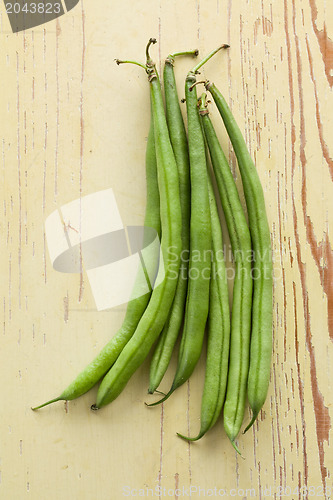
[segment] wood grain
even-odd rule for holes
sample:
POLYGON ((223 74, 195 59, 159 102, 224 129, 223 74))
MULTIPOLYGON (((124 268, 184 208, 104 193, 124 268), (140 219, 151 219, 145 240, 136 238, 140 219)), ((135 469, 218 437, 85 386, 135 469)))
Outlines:
MULTIPOLYGON (((216 496, 248 498, 330 498, 332 486, 332 423, 333 257, 331 237, 333 186, 333 93, 333 4, 322 0, 244 1, 221 0, 147 1, 143 3, 105 1, 98 3, 82 1, 71 11, 51 23, 13 35, 3 5, 0 11, 0 73, 1 159, 0 174, 1 310, 2 332, 0 338, 3 406, 0 419, 0 498, 63 499, 77 498, 106 500, 123 498, 130 490, 148 498, 182 498, 192 488, 191 497, 216 496), (116 67, 114 57, 143 59, 145 43, 151 35, 159 39, 155 54, 160 66, 168 52, 197 48, 204 54, 226 41, 232 48, 208 63, 202 74, 216 83, 226 97, 245 136, 263 184, 274 252, 274 347, 270 387, 267 401, 255 426, 238 440, 244 459, 236 455, 224 434, 222 420, 198 443, 188 444, 176 437, 176 431, 193 434, 198 430, 205 363, 203 355, 192 377, 161 407, 147 409, 149 360, 135 374, 120 397, 97 415, 88 410, 96 395, 96 388, 76 401, 57 404, 34 413, 30 407, 59 393, 117 330, 124 315, 124 306, 97 313, 84 266, 79 274, 58 274, 50 264, 44 226, 48 214, 70 201, 112 186, 125 226, 143 223, 145 203, 144 155, 149 121, 149 93, 145 75, 138 67, 116 67)), ((241 184, 236 162, 217 111, 211 105, 211 115, 241 192, 241 184)), ((185 75, 194 62, 185 58, 176 62, 176 76, 182 98, 185 75)), ((160 390, 169 390, 176 364, 174 357, 160 390)))

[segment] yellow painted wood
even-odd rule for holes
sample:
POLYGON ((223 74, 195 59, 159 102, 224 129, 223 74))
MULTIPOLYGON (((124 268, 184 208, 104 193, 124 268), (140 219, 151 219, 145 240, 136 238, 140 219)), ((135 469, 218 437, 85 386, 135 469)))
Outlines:
MULTIPOLYGON (((82 1, 71 11, 53 22, 13 35, 2 3, 0 43, 0 123, 1 323, 0 344, 1 360, 0 499, 120 499, 130 492, 148 498, 186 498, 192 487, 192 497, 281 498, 300 498, 297 487, 307 495, 329 497, 332 486, 332 421, 333 257, 330 239, 333 191, 333 95, 333 3, 319 0, 248 1, 215 0, 90 2, 82 1), (149 118, 149 94, 145 75, 137 66, 116 67, 114 57, 144 60, 144 46, 151 35, 160 42, 152 51, 161 62, 168 52, 198 48, 203 55, 225 41, 231 44, 230 50, 215 57, 202 72, 225 93, 256 162, 265 194, 274 252, 274 352, 268 399, 254 428, 238 440, 244 459, 237 456, 226 438, 221 420, 199 443, 188 444, 176 437, 176 431, 194 434, 198 431, 204 370, 204 355, 192 377, 162 407, 146 408, 149 361, 140 368, 116 402, 96 414, 88 409, 95 399, 96 389, 72 403, 61 402, 35 413, 29 407, 57 395, 92 358, 122 323, 124 307, 97 313, 84 269, 81 275, 56 273, 51 267, 43 227, 47 216, 65 203, 101 189, 113 187, 125 226, 143 222, 145 202, 144 157, 149 118)), ((235 161, 217 112, 211 105, 211 116, 237 176, 235 161)), ((182 97, 184 77, 194 61, 185 58, 176 62, 176 75, 182 97)), ((160 389, 168 390, 175 367, 175 358, 160 389)))

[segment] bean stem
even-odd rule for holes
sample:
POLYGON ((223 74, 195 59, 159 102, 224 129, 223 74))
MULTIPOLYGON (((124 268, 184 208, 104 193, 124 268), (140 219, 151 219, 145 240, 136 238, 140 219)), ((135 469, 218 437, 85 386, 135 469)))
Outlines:
POLYGON ((124 64, 133 64, 138 66, 142 68, 146 71, 147 70, 147 66, 139 62, 131 60, 125 60, 115 59, 115 61, 117 65, 124 64))
POLYGON ((206 57, 199 62, 191 71, 192 74, 197 74, 199 69, 208 61, 219 51, 222 49, 225 49, 231 47, 227 44, 223 44, 209 53, 206 57))
POLYGON ((198 49, 194 49, 196 50, 186 51, 176 52, 169 55, 169 57, 175 58, 176 57, 186 55, 190 55, 197 56, 199 54, 199 50, 198 49))

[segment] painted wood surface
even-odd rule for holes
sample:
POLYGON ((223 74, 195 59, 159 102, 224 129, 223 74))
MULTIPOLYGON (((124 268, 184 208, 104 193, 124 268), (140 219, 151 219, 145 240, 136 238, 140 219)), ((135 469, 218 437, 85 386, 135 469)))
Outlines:
MULTIPOLYGON (((22 33, 12 34, 3 4, 0 13, 0 71, 1 163, 0 167, 1 281, 1 386, 0 497, 4 499, 118 499, 135 495, 150 498, 222 497, 255 498, 330 498, 332 485, 332 421, 333 257, 330 236, 333 192, 333 94, 333 3, 322 0, 215 0, 91 2, 82 1, 71 11, 56 20, 22 33), (96 414, 89 409, 95 398, 96 388, 74 402, 56 404, 35 413, 29 407, 57 395, 92 358, 121 325, 125 307, 97 312, 84 267, 79 274, 60 274, 52 268, 47 249, 44 223, 48 215, 65 203, 112 186, 125 225, 142 224, 145 205, 144 158, 149 119, 149 93, 145 75, 138 67, 116 67, 115 57, 143 60, 146 40, 153 35, 159 40, 154 53, 159 62, 171 51, 199 48, 204 55, 221 43, 230 42, 230 50, 215 57, 202 72, 225 93, 257 165, 264 190, 274 251, 274 348, 269 395, 255 427, 237 441, 245 459, 238 457, 226 438, 221 420, 200 442, 188 444, 176 437, 176 431, 193 434, 198 431, 204 371, 204 354, 192 378, 161 407, 148 409, 143 403, 153 397, 147 395, 149 360, 140 368, 116 402, 96 414)), ((240 186, 235 160, 216 110, 211 105, 211 114, 240 186)), ((176 73, 181 98, 185 76, 193 61, 185 58, 177 62, 176 73)), ((169 389, 176 362, 174 358, 160 390, 169 389)))

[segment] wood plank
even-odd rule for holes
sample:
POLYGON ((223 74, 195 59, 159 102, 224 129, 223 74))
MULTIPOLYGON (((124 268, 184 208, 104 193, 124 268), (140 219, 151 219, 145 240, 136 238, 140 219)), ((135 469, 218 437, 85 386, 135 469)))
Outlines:
MULTIPOLYGON (((331 497, 332 469, 332 389, 329 376, 332 365, 333 313, 333 259, 330 228, 332 224, 333 172, 332 147, 333 3, 316 0, 253 1, 209 0, 118 2, 89 3, 82 0, 71 12, 42 26, 13 35, 2 3, 0 10, 0 67, 1 165, 0 169, 1 313, 2 330, 0 342, 3 408, 0 419, 0 498, 74 498, 108 500, 141 493, 143 497, 182 498, 192 489, 192 498, 215 496, 250 498, 302 498, 301 487, 309 496, 331 497), (56 404, 35 413, 29 407, 59 393, 120 327, 126 306, 97 312, 85 269, 79 274, 60 274, 52 268, 47 248, 44 223, 48 215, 70 201, 112 186, 124 225, 142 224, 145 206, 144 156, 149 123, 149 94, 145 74, 137 67, 116 67, 114 58, 144 59, 144 47, 150 35, 156 37, 159 45, 153 49, 161 70, 164 57, 171 51, 199 48, 202 55, 227 41, 231 49, 216 56, 203 70, 201 75, 215 82, 227 98, 253 155, 264 189, 274 253, 274 350, 268 399, 255 426, 237 441, 245 460, 236 455, 224 433, 222 419, 200 442, 189 444, 177 438, 176 431, 193 434, 199 429, 201 397, 205 364, 204 353, 192 377, 163 406, 149 409, 143 403, 154 398, 148 394, 149 358, 134 376, 118 399, 95 415, 89 409, 95 398, 96 388, 76 401, 56 404)), ((241 182, 236 162, 217 111, 211 106, 211 115, 241 191, 241 182)), ((185 58, 178 61, 175 70, 181 98, 184 94, 184 78, 194 61, 185 58)), ((177 360, 175 356, 160 390, 169 390, 177 360)))

